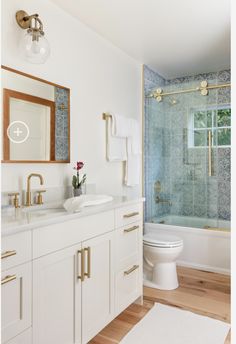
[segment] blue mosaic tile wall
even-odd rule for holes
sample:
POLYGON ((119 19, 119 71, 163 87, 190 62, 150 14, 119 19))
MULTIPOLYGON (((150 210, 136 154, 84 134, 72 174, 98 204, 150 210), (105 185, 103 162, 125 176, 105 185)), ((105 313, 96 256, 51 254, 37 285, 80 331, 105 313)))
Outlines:
MULTIPOLYGON (((225 104, 230 106, 230 88, 223 88, 210 91, 209 95, 205 97, 196 92, 189 94, 183 94, 165 98, 161 104, 150 98, 145 98, 145 186, 146 208, 146 220, 149 221, 155 217, 159 218, 164 215, 175 215, 204 217, 219 220, 230 220, 230 162, 231 156, 230 147, 223 147, 213 148, 213 169, 214 173, 213 177, 208 177, 208 148, 192 148, 188 146, 189 126, 189 117, 192 109, 200 109, 217 108, 225 104), (172 205, 154 203, 157 194, 154 189, 154 184, 158 179, 161 183, 161 191, 158 195, 162 198, 171 200, 172 205), (174 99, 177 104, 172 104, 174 99)), ((180 89, 190 88, 199 86, 199 81, 206 80, 211 84, 219 84, 225 82, 230 82, 230 70, 222 71, 215 73, 208 73, 169 80, 165 80, 156 73, 145 67, 144 72, 145 86, 145 95, 153 89, 161 86, 166 91, 174 91, 180 89)))
POLYGON ((68 137, 69 133, 68 124, 68 117, 69 97, 68 90, 59 87, 55 87, 55 160, 68 160, 69 156, 68 137))

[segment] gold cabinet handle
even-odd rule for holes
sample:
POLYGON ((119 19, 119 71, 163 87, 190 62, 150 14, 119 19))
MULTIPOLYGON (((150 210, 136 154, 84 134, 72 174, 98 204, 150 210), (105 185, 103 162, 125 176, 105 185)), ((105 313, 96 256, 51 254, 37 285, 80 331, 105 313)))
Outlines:
POLYGON ((124 218, 128 218, 139 215, 139 212, 134 212, 132 213, 131 213, 123 215, 124 218))
POLYGON ((128 270, 124 271, 124 274, 127 275, 128 275, 134 271, 139 268, 139 265, 134 265, 133 267, 128 270))
POLYGON ((84 249, 81 250, 79 250, 77 251, 78 261, 78 270, 79 268, 79 255, 81 255, 81 266, 80 264, 81 270, 81 274, 80 276, 78 271, 77 278, 81 280, 81 282, 83 282, 85 278, 85 270, 84 266, 85 260, 84 249))
POLYGON ((139 226, 134 226, 126 229, 124 229, 124 233, 128 233, 133 231, 139 228, 139 226))
POLYGON ((3 279, 1 281, 1 285, 5 284, 12 281, 16 279, 16 275, 9 275, 7 276, 3 279))
POLYGON ((86 247, 85 249, 84 247, 84 250, 87 254, 87 272, 84 273, 85 276, 89 278, 91 277, 91 249, 90 247, 86 247))
POLYGON ((10 250, 12 251, 7 251, 1 254, 1 259, 7 258, 12 256, 16 255, 17 252, 14 250, 10 250))
POLYGON ((208 175, 211 176, 213 175, 212 170, 212 133, 210 129, 208 132, 208 175))

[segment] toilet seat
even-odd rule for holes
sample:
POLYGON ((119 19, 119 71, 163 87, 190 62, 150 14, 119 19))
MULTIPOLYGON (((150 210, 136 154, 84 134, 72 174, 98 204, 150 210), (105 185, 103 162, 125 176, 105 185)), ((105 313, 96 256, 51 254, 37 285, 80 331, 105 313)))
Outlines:
POLYGON ((169 248, 178 247, 183 245, 183 240, 176 236, 163 233, 157 233, 152 232, 145 234, 143 237, 143 243, 148 246, 164 248, 169 248))

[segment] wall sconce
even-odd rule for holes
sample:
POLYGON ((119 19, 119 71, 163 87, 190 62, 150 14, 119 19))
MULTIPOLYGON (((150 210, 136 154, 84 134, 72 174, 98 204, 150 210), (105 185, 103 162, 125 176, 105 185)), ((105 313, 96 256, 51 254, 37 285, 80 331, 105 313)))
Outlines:
POLYGON ((28 15, 25 11, 21 10, 16 12, 16 20, 19 26, 23 29, 27 29, 27 33, 23 37, 20 43, 21 49, 25 59, 29 62, 39 64, 45 63, 50 54, 50 48, 49 44, 47 40, 44 36, 43 26, 42 22, 39 18, 38 14, 28 15))

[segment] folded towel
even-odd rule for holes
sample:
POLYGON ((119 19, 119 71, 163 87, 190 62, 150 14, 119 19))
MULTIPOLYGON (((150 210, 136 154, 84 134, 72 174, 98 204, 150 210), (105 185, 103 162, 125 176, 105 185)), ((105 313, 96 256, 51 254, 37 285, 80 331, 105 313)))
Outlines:
POLYGON ((68 212, 72 213, 80 211, 83 207, 99 205, 105 203, 109 202, 113 200, 113 197, 106 195, 90 195, 86 194, 88 195, 83 195, 76 197, 74 197, 67 199, 63 205, 64 207, 68 212))
POLYGON ((107 157, 108 161, 126 161, 125 178, 125 184, 128 186, 134 186, 140 184, 141 162, 141 152, 142 154, 140 136, 139 123, 137 120, 117 115, 113 115, 108 119, 107 128, 107 157))
POLYGON ((112 119, 112 135, 116 137, 125 138, 126 138, 132 135, 132 119, 117 115, 111 115, 112 119))
POLYGON ((130 134, 131 140, 131 150, 132 154, 141 154, 142 152, 141 145, 140 132, 139 123, 138 121, 134 119, 130 119, 131 135, 130 134))
POLYGON ((133 154, 132 151, 132 139, 128 137, 127 142, 127 147, 128 155, 125 168, 125 185, 130 186, 135 186, 140 184, 141 166, 141 154, 133 154))
POLYGON ((123 137, 119 137, 115 136, 116 130, 116 123, 114 118, 113 116, 110 118, 108 118, 107 125, 107 145, 106 149, 107 155, 107 160, 111 162, 114 161, 124 161, 127 159, 126 144, 126 139, 123 137))
POLYGON ((127 138, 127 159, 126 163, 125 184, 128 186, 134 186, 140 184, 141 166, 141 154, 142 152, 141 147, 139 125, 138 121, 134 119, 130 119, 130 123, 132 134, 131 136, 127 138))

